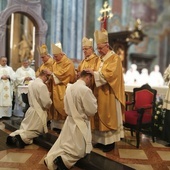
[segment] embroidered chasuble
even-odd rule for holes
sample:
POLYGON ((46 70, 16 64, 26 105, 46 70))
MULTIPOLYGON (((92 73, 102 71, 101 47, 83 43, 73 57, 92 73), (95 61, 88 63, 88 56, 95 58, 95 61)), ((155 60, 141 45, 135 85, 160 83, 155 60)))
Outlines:
POLYGON ((50 70, 51 72, 52 70, 52 68, 55 61, 54 62, 53 58, 49 58, 47 62, 44 63, 40 66, 36 72, 36 77, 38 77, 41 71, 41 70, 46 69, 50 70))
POLYGON ((64 55, 60 61, 54 63, 53 68, 53 72, 54 76, 52 77, 57 77, 58 81, 57 84, 54 80, 53 85, 53 103, 56 110, 58 112, 54 114, 53 119, 56 120, 61 120, 66 118, 66 114, 64 110, 64 105, 63 101, 67 84, 70 83, 74 83, 75 79, 75 71, 73 62, 68 58, 64 55))
MULTIPOLYGON (((78 66, 77 71, 80 72, 84 70, 84 69, 88 69, 89 68, 93 70, 94 71, 98 70, 97 69, 98 57, 94 52, 93 54, 89 56, 90 57, 83 59, 85 60, 82 60, 78 66)), ((94 84, 95 86, 94 81, 93 79, 89 87, 93 90, 92 91, 94 90, 94 84)))
POLYGON ((0 118, 5 117, 11 117, 12 115, 12 106, 13 92, 13 88, 15 77, 15 73, 12 68, 6 65, 7 66, 2 66, 0 65, 0 118), (10 77, 10 79, 5 80, 1 79, 1 77, 4 75, 6 75, 10 77))
POLYGON ((98 61, 98 66, 96 74, 99 77, 95 76, 95 72, 94 72, 96 87, 95 91, 98 103, 98 114, 95 115, 94 120, 94 125, 93 129, 98 129, 96 130, 102 131, 117 130, 119 126, 119 124, 117 120, 119 115, 123 113, 125 105, 124 81, 123 79, 122 64, 119 56, 117 56, 113 51, 109 51, 103 58, 98 61), (119 113, 116 105, 116 101, 120 102, 121 107, 121 111, 119 113), (105 83, 100 83, 103 81, 101 81, 103 78, 104 82, 105 83))

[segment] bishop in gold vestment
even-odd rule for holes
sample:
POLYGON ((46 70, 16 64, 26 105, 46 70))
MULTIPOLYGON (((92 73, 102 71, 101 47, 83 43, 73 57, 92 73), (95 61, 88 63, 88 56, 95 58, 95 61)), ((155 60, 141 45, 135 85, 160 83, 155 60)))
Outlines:
POLYGON ((53 77, 53 103, 56 111, 57 111, 53 117, 53 119, 52 128, 56 128, 61 129, 63 124, 63 120, 65 120, 66 116, 66 114, 64 110, 64 105, 63 101, 67 84, 69 83, 73 83, 75 80, 75 70, 73 62, 67 57, 65 53, 62 52, 61 43, 56 43, 58 44, 52 44, 52 51, 55 61, 55 62, 53 65, 53 72, 51 72, 51 73, 53 77), (59 122, 61 119, 61 123, 59 122))
MULTIPOLYGON (((89 68, 95 71, 97 69, 97 65, 98 57, 95 53, 93 47, 93 39, 89 39, 85 37, 82 40, 82 45, 85 58, 82 60, 78 66, 77 70, 78 72, 78 76, 80 73, 80 72, 84 70, 89 68)), ((90 85, 90 87, 93 91, 94 89, 94 82, 93 79, 90 85)))
POLYGON ((109 49, 108 38, 108 33, 104 30, 102 31, 96 31, 94 35, 97 44, 97 48, 100 55, 101 55, 98 61, 97 67, 97 71, 93 71, 95 81, 96 89, 96 94, 98 105, 98 113, 94 116, 95 122, 94 120, 95 125, 93 133, 93 142, 97 143, 96 147, 100 147, 105 153, 113 149, 114 149, 115 142, 120 141, 120 139, 124 137, 122 115, 124 110, 125 102, 124 82, 123 78, 121 58, 109 49))
MULTIPOLYGON (((52 72, 53 66, 53 65, 55 62, 55 60, 48 54, 48 50, 46 45, 44 44, 43 44, 37 48, 38 51, 40 55, 43 62, 43 63, 38 69, 36 72, 36 77, 38 77, 41 71, 44 70, 48 70, 52 72)), ((53 104, 52 103, 50 110, 48 112, 48 120, 51 120, 53 117, 55 112, 53 104)), ((51 93, 51 99, 53 98, 52 95, 53 95, 52 92, 52 87, 53 87, 52 83, 52 79, 49 79, 47 83, 46 81, 46 84, 50 93, 51 93)))
POLYGON ((40 55, 43 63, 38 69, 36 72, 36 77, 38 77, 41 71, 45 69, 45 70, 47 69, 51 71, 52 71, 53 65, 55 61, 56 60, 52 60, 54 59, 48 54, 48 50, 46 45, 44 44, 42 45, 37 48, 40 55))

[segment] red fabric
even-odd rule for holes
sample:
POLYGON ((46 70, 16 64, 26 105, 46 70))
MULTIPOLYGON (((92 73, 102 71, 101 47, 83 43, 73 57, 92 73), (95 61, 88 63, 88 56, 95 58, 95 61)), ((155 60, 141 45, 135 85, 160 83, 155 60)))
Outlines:
MULTIPOLYGON (((144 107, 144 108, 148 106, 151 106, 153 101, 154 96, 153 93, 148 90, 144 89, 145 90, 142 90, 135 92, 135 103, 134 110, 144 107)), ((144 112, 147 113, 153 114, 152 113, 152 109, 148 109, 144 112)))
POLYGON ((129 105, 133 103, 129 101, 128 101, 127 100, 126 105, 129 105))
MULTIPOLYGON (((125 114, 125 123, 132 124, 132 125, 136 125, 137 123, 137 121, 139 114, 137 111, 126 111, 125 114)), ((152 115, 150 114, 144 113, 142 121, 142 123, 147 123, 151 122, 152 118, 152 115)))

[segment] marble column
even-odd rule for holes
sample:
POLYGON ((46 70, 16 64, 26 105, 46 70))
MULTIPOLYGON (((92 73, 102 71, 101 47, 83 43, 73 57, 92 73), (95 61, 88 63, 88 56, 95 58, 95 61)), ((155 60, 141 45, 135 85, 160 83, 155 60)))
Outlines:
POLYGON ((64 52, 70 57, 71 57, 70 54, 70 47, 68 47, 72 44, 70 43, 75 43, 75 41, 71 42, 70 35, 71 34, 73 34, 73 32, 71 32, 71 22, 73 22, 71 16, 72 15, 71 12, 71 6, 72 0, 68 1, 70 2, 66 1, 64 1, 63 4, 64 8, 63 9, 63 30, 62 35, 63 33, 63 38, 62 43, 64 52))
POLYGON ((95 26, 95 30, 100 30, 101 25, 100 22, 99 20, 98 22, 98 18, 99 18, 101 14, 100 15, 100 11, 103 6, 103 0, 97 0, 95 7, 95 20, 94 18, 95 26))
POLYGON ((84 16, 84 12, 83 9, 87 9, 83 7, 86 5, 84 1, 84 5, 82 2, 83 1, 78 1, 77 4, 78 7, 77 12, 76 19, 77 17, 77 40, 76 38, 77 46, 75 48, 76 51, 75 56, 77 56, 77 58, 75 59, 82 60, 83 56, 82 58, 82 38, 85 31, 86 25, 85 27, 84 18, 85 20, 84 16))
POLYGON ((84 27, 83 29, 84 18, 83 13, 84 15, 84 3, 83 1, 73 0, 66 1, 60 0, 56 0, 58 1, 52 1, 52 9, 51 11, 52 15, 51 20, 52 25, 51 26, 51 42, 55 43, 60 41, 62 43, 63 51, 67 54, 69 58, 76 59, 81 59, 81 42, 83 35, 84 27))
MULTIPOLYGON (((98 19, 99 18, 101 14, 100 15, 100 11, 103 6, 103 0, 97 0, 96 4, 95 5, 95 14, 94 21, 95 25, 94 32, 96 30, 100 30, 101 26, 100 20, 99 22, 98 19)), ((97 46, 95 40, 94 41, 94 48, 95 50, 97 46)), ((98 54, 97 50, 96 51, 98 54)), ((94 40, 94 37, 93 38, 94 40)))
POLYGON ((13 29, 14 33, 12 36, 14 37, 10 37, 10 41, 11 40, 13 39, 11 53, 11 57, 10 55, 11 60, 10 64, 13 69, 15 70, 19 67, 21 66, 20 60, 19 57, 19 48, 18 43, 20 42, 21 38, 21 14, 14 13, 13 16, 14 14, 14 23, 13 28, 11 24, 11 29, 13 29))

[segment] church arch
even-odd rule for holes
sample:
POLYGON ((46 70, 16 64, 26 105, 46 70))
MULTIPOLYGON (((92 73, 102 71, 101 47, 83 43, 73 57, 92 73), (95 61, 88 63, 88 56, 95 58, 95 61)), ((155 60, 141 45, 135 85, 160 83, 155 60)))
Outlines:
MULTIPOLYGON (((0 14, 0 44, 2 48, 1 48, 0 52, 0 56, 5 56, 7 47, 6 46, 6 35, 7 21, 9 17, 10 17, 12 13, 20 13, 26 16, 32 21, 36 28, 35 37, 35 48, 36 50, 37 46, 42 44, 45 43, 46 39, 46 35, 48 27, 46 22, 43 19, 41 14, 42 10, 41 4, 40 0, 34 0, 30 1, 22 0, 8 0, 8 3, 6 8, 0 14)), ((34 58, 35 62, 35 69, 37 69, 41 62, 40 59, 38 52, 35 50, 34 58)))

